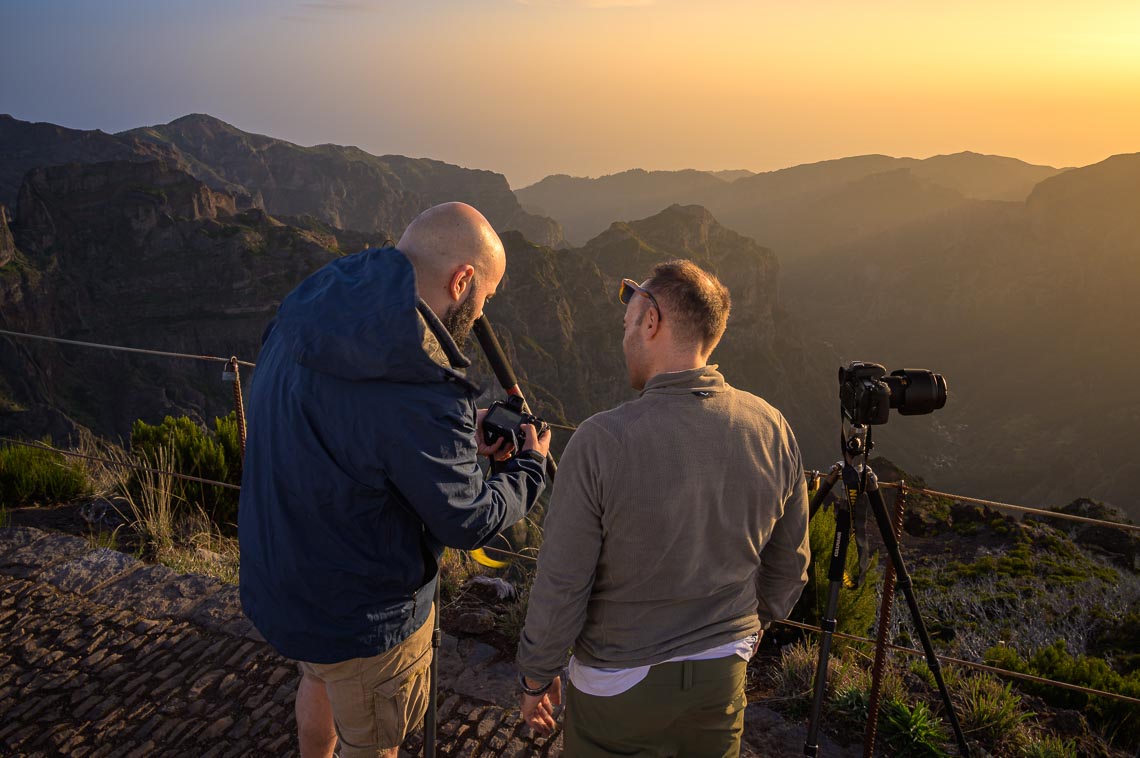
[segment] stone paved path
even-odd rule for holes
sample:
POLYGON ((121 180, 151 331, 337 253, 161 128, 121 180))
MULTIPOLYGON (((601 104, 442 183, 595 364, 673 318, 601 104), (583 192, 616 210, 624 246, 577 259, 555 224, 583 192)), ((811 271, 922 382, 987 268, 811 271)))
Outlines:
MULTIPOLYGON (((105 548, 92 549, 85 539, 23 527, 0 528, 0 756, 57 756, 96 757, 189 756, 193 758, 297 755, 293 707, 298 671, 263 642, 241 612, 237 588, 204 576, 180 574, 105 548)), ((476 640, 444 634, 441 653, 438 756, 473 758, 486 756, 555 758, 562 754, 561 734, 535 740, 515 712, 514 665, 497 650, 476 640)), ((804 728, 757 703, 747 708, 741 757, 802 755, 804 728)), ((823 738, 822 754, 847 757, 860 754, 856 748, 840 748, 823 738)), ((423 733, 410 735, 400 754, 422 755, 423 733)))
MULTIPOLYGON (((236 588, 202 576, 181 575, 104 548, 92 550, 84 539, 25 528, 0 529, 0 755, 9 756, 270 756, 296 755, 293 703, 298 675, 295 668, 264 643, 240 613, 236 588)), ((513 669, 493 647, 445 635, 441 659, 440 756, 558 756, 561 752, 561 739, 532 740, 509 708, 513 692, 513 669)), ((423 734, 415 734, 404 746, 408 755, 420 754, 423 734)))

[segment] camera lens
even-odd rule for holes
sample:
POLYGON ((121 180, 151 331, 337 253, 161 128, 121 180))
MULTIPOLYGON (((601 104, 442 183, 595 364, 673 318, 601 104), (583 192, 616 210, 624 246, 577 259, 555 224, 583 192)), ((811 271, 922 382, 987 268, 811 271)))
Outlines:
POLYGON ((944 376, 926 370, 916 369, 903 369, 892 372, 891 376, 902 378, 899 384, 892 383, 892 407, 896 407, 901 415, 918 415, 927 414, 944 407, 947 400, 947 386, 944 376))

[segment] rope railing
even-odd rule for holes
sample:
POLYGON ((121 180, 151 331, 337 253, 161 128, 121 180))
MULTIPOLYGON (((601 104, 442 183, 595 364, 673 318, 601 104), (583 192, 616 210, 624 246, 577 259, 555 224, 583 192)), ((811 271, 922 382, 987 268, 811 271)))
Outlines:
MULTIPOLYGON (((1140 705, 1140 699, 1116 693, 1104 691, 991 666, 945 655, 936 655, 939 661, 986 672, 999 676, 1052 686, 1133 704, 1140 705)), ((788 620, 781 620, 773 623, 818 634, 823 632, 819 627, 788 620)), ((886 642, 885 647, 908 655, 926 657, 923 651, 886 642)), ((863 642, 874 645, 876 641, 869 638, 835 631, 832 636, 852 641, 863 642)))
MULTIPOLYGON (((1140 533, 1140 525, 1127 524, 1001 502, 923 488, 908 486, 908 491, 970 503, 1046 517, 1110 527, 1140 533)), ((225 358, 219 356, 197 355, 69 340, 6 330, 0 330, 0 335, 4 335, 95 348, 158 356, 200 360, 230 364, 235 363, 239 365, 254 368, 256 363, 239 360, 235 357, 225 358)), ((578 427, 571 425, 550 424, 552 428, 573 431, 578 427)), ((881 488, 898 488, 898 482, 879 482, 881 488)), ((235 486, 219 482, 206 482, 231 487, 235 486)))
MULTIPOLYGON (((1001 509, 1090 524, 1114 527, 1125 531, 1140 532, 1140 525, 1127 524, 1086 517, 1055 511, 1050 511, 961 495, 907 485, 906 489, 910 493, 919 493, 937 497, 949 498, 959 502, 976 504, 1001 509)), ((898 482, 879 482, 879 488, 899 488, 898 482)))
MULTIPOLYGON (((1140 532, 1140 526, 1034 508, 929 489, 908 486, 907 491, 1005 510, 1119 529, 1131 532, 1140 532)), ((939 661, 989 673, 999 677, 1010 678, 1069 690, 1132 704, 1140 705, 1140 699, 991 666, 945 655, 937 655, 939 661)), ((158 469, 133 462, 112 459, 61 449, 39 442, 30 442, 0 436, 0 442, 34 448, 112 466, 126 468, 239 491, 239 485, 158 469)), ((5 330, 0 330, 0 335, 92 348, 162 357, 198 360, 228 364, 232 371, 237 365, 255 368, 255 363, 217 356, 188 354, 70 340, 5 330)), ((531 562, 537 562, 537 557, 488 546, 483 550, 531 562)), ((776 624, 817 634, 822 632, 821 628, 788 620, 780 620, 776 624)), ((886 648, 909 655, 925 656, 924 651, 885 642, 886 648)), ((873 639, 837 632, 833 635, 846 640, 877 644, 873 639)), ((899 488, 898 482, 880 482, 879 486, 885 488, 899 488)), ((578 427, 550 424, 556 428, 573 431, 578 427)), ((240 409, 240 388, 234 387, 240 409)), ((234 377, 235 385, 241 380, 234 377)))
POLYGON ((173 358, 190 359, 229 364, 233 359, 240 365, 253 368, 255 364, 251 362, 242 361, 235 359, 209 355, 200 355, 120 346, 66 339, 5 330, 0 330, 0 335, 63 344, 121 352, 173 358))

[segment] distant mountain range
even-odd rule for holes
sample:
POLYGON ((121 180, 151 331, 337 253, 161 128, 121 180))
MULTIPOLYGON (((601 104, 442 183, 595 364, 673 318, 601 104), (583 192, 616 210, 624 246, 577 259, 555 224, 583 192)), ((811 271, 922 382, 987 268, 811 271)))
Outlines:
MULTIPOLYGON (((1064 171, 991 156, 962 154, 919 161, 868 155, 761 174, 633 171, 596 180, 552 177, 514 196, 500 174, 328 145, 310 148, 244 132, 207 116, 190 116, 163 126, 107 135, 0 117, 0 323, 5 329, 185 352, 256 357, 261 333, 282 297, 306 275, 336 256, 396 237, 415 214, 435 202, 461 198, 481 208, 501 231, 510 261, 503 293, 488 310, 539 410, 554 420, 573 423, 630 397, 620 350, 621 309, 613 295, 621 276, 643 276, 654 262, 678 256, 694 258, 720 275, 733 291, 735 306, 726 339, 715 355, 730 382, 768 398, 790 418, 811 466, 825 467, 836 458, 837 397, 835 371, 841 361, 860 359, 940 370, 950 380, 951 403, 933 416, 893 419, 878 430, 879 452, 942 487, 1034 504, 1059 504, 1083 495, 1106 499, 1140 517, 1132 482, 1140 473, 1140 403, 1130 389, 1140 369, 1140 156, 1119 156, 1093 166, 1064 171), (577 219, 607 217, 587 240, 577 219), (678 201, 686 191, 706 197, 706 207, 678 201), (558 196, 581 216, 563 216, 558 196)), ((0 338, 0 433, 64 434, 77 423, 110 436, 125 436, 133 419, 183 411, 201 417, 228 411, 229 399, 215 366, 0 338)))
POLYGON ((555 175, 515 192, 522 204, 533 212, 549 215, 560 222, 570 243, 580 243, 605 229, 614 220, 644 217, 674 203, 703 205, 728 226, 773 246, 787 257, 815 251, 832 242, 870 234, 948 209, 971 199, 1023 201, 1037 183, 1062 171, 1048 166, 1035 166, 1010 158, 963 153, 920 160, 872 155, 802 165, 776 171, 744 175, 735 172, 655 171, 633 170, 594 179, 555 175), (821 232, 816 221, 819 214, 843 213, 843 219, 830 219, 821 232))

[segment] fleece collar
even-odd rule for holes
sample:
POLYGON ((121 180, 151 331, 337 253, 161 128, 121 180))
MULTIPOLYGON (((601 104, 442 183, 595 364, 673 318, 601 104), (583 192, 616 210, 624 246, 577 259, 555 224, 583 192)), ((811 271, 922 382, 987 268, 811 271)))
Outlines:
POLYGON ((672 394, 689 393, 694 391, 715 392, 723 391, 727 386, 722 375, 718 372, 718 364, 711 364, 706 366, 680 371, 663 373, 656 375, 649 380, 642 391, 641 396, 650 393, 661 393, 672 394))

